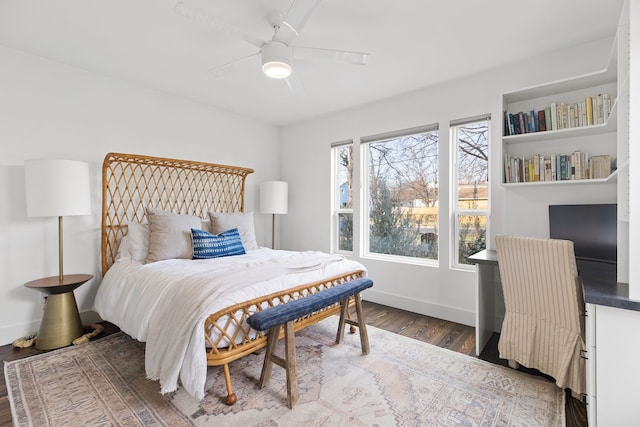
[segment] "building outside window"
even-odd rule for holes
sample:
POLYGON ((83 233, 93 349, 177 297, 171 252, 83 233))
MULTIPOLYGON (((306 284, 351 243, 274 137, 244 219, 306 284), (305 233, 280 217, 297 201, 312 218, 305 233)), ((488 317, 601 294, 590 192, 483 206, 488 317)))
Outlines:
POLYGON ((452 151, 455 156, 455 163, 452 169, 452 179, 454 194, 452 198, 452 221, 454 234, 453 238, 454 242, 453 266, 460 268, 473 268, 465 258, 486 248, 487 223, 489 212, 489 155, 488 151, 490 115, 451 122, 450 127, 451 131, 452 151))
POLYGON ((438 260, 438 221, 439 217, 438 194, 438 125, 432 125, 367 137, 361 139, 364 164, 367 168, 364 179, 364 189, 365 211, 363 215, 364 233, 364 256, 410 260, 438 260))

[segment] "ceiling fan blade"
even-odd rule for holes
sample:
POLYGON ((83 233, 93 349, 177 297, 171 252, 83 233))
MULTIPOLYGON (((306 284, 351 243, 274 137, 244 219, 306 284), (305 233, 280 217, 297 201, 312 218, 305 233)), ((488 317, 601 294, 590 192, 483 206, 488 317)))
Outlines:
POLYGON ((298 77, 298 75, 294 72, 288 77, 284 79, 288 87, 292 93, 297 94, 302 94, 304 91, 304 87, 301 81, 298 77))
POLYGON ((292 56, 297 59, 306 60, 320 60, 338 62, 361 65, 366 65, 370 55, 367 53, 333 50, 304 47, 292 47, 292 56))
POLYGON ((222 65, 213 68, 209 70, 215 77, 220 77, 236 70, 239 64, 248 60, 252 58, 260 55, 260 51, 252 54, 238 59, 222 65))
POLYGON ((274 40, 289 44, 298 37, 301 30, 321 0, 295 0, 290 7, 273 39, 274 40))
POLYGON ((182 16, 195 21, 206 27, 216 31, 245 41, 258 47, 260 47, 266 42, 245 32, 239 28, 218 18, 215 18, 207 14, 203 11, 184 2, 180 1, 174 6, 173 11, 182 16))

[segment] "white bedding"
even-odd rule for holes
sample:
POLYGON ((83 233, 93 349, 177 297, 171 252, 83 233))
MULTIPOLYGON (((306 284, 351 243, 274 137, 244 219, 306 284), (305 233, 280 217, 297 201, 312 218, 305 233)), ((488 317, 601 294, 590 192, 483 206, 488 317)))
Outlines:
POLYGON ((173 259, 148 264, 127 260, 120 260, 110 267, 99 288, 93 309, 105 320, 113 323, 126 333, 146 344, 146 371, 148 378, 160 381, 162 394, 173 391, 178 388, 178 377, 187 392, 199 399, 203 398, 207 367, 205 354, 204 323, 208 316, 226 307, 268 294, 355 270, 366 270, 361 264, 343 257, 314 251, 296 252, 259 248, 244 255, 204 260, 173 259))

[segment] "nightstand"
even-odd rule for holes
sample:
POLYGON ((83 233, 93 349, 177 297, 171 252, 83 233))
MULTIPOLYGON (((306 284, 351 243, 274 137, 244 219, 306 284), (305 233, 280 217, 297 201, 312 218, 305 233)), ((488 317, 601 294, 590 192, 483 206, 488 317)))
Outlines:
POLYGON ((36 340, 36 348, 44 350, 54 349, 70 345, 75 339, 83 335, 83 328, 73 291, 86 282, 92 279, 93 275, 83 274, 64 275, 61 282, 58 276, 45 278, 32 281, 25 284, 26 287, 38 290, 48 295, 46 302, 42 322, 36 340))

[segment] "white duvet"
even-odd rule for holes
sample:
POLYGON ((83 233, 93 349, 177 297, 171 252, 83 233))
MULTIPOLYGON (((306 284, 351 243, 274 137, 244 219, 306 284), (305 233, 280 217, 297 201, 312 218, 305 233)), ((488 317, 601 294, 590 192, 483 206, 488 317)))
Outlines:
POLYGON ((146 264, 128 260, 117 261, 108 271, 100 285, 93 308, 103 319, 112 323, 134 338, 146 343, 145 367, 148 378, 160 381, 162 393, 176 391, 179 379, 187 392, 199 399, 203 399, 207 368, 205 351, 204 322, 208 316, 226 307, 271 293, 355 270, 366 270, 361 264, 343 257, 314 251, 296 252, 259 248, 244 255, 202 260, 175 259, 146 264))

